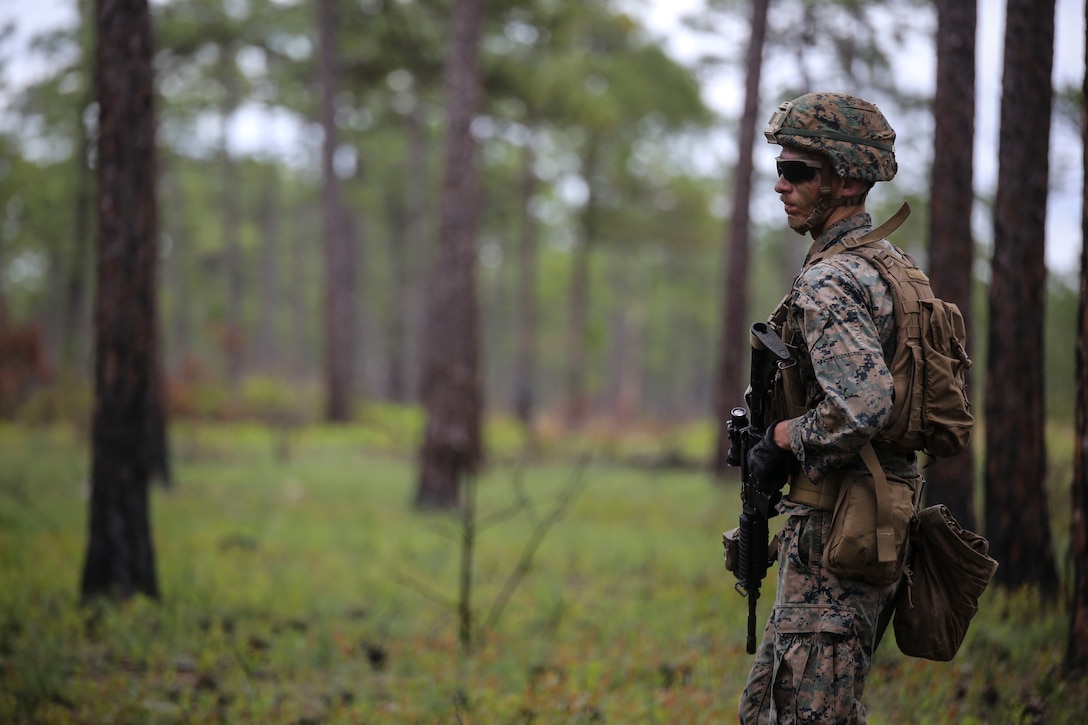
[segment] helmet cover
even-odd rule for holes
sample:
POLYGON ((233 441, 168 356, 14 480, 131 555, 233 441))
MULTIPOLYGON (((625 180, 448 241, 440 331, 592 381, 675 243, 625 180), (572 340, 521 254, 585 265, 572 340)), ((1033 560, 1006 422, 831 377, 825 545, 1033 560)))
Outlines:
POLYGON ((781 104, 772 116, 764 132, 769 143, 824 154, 828 157, 835 173, 842 177, 867 182, 887 181, 893 179, 897 171, 894 149, 895 133, 881 112, 874 104, 859 98, 839 93, 811 93, 781 104))

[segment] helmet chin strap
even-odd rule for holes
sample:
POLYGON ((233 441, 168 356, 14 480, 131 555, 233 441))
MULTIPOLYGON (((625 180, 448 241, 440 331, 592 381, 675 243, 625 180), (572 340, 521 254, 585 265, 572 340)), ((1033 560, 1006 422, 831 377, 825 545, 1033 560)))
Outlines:
POLYGON ((795 232, 803 236, 822 225, 827 216, 834 207, 858 205, 863 202, 867 195, 867 191, 848 197, 832 198, 831 181, 833 177, 829 158, 824 154, 820 178, 820 189, 816 204, 809 216, 798 227, 792 227, 795 232))

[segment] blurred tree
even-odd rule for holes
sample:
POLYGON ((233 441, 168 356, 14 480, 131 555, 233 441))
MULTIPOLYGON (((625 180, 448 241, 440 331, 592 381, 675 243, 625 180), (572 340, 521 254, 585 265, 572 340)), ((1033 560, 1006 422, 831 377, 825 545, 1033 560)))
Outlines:
MULTIPOLYGON (((218 169, 201 168, 202 184, 191 192, 192 203, 179 200, 195 213, 207 205, 207 213, 194 220, 169 213, 163 221, 170 225, 171 237, 190 246, 176 261, 189 260, 194 267, 223 281, 219 290, 205 285, 204 294, 190 300, 200 317, 201 328, 216 325, 212 333, 228 384, 234 388, 254 361, 257 334, 250 320, 266 313, 251 314, 261 290, 253 270, 261 268, 251 257, 257 252, 270 250, 250 241, 269 230, 279 217, 261 216, 258 188, 267 178, 246 173, 247 156, 236 148, 238 119, 258 108, 268 114, 302 120, 316 115, 312 53, 315 24, 309 7, 301 4, 284 5, 266 0, 226 4, 210 0, 188 0, 159 6, 157 67, 160 71, 159 89, 164 99, 162 140, 176 156, 168 168, 171 174, 184 174, 191 164, 206 166, 209 156, 218 159, 218 169), (212 119, 218 121, 217 133, 210 133, 212 119), (206 220, 219 220, 217 232, 206 220), (208 197, 202 204, 195 195, 208 197)), ((173 352, 188 362, 198 353, 180 339, 173 352)), ((170 183, 169 193, 186 194, 189 190, 181 183, 170 183)), ((171 284, 167 291, 168 302, 182 289, 171 284)), ((194 313, 179 310, 180 305, 171 305, 177 315, 194 313)), ((184 277, 169 280, 184 285, 184 277)))
POLYGON ((230 388, 236 388, 242 376, 246 343, 243 318, 246 295, 243 270, 247 266, 240 239, 243 213, 241 206, 242 192, 237 159, 231 147, 231 130, 238 110, 250 92, 246 76, 238 65, 238 56, 251 43, 250 4, 225 5, 207 0, 167 4, 160 13, 159 52, 158 62, 163 78, 160 84, 174 100, 185 94, 185 103, 168 105, 167 120, 176 123, 194 115, 200 117, 214 109, 219 121, 218 150, 220 187, 217 194, 220 244, 216 257, 222 276, 223 319, 220 331, 225 377, 230 388))
POLYGON ((241 194, 237 161, 232 150, 230 134, 232 125, 242 99, 239 74, 235 61, 237 38, 232 36, 220 47, 215 72, 222 89, 220 116, 219 153, 221 168, 221 222, 225 283, 225 325, 222 333, 226 365, 226 381, 232 390, 237 388, 243 373, 243 356, 246 344, 243 321, 243 301, 245 294, 243 287, 243 268, 245 264, 241 247, 240 230, 242 221, 241 194))
MULTIPOLYGON (((93 219, 92 196, 94 192, 90 153, 93 141, 86 116, 94 101, 90 73, 85 71, 74 75, 80 85, 75 106, 69 110, 75 115, 73 126, 76 138, 73 156, 73 176, 75 180, 74 207, 70 251, 59 264, 65 271, 61 295, 59 331, 59 366, 63 369, 83 372, 89 357, 90 285, 88 281, 91 260, 93 219)), ((81 49, 79 63, 85 69, 89 66, 93 44, 90 30, 95 26, 91 19, 93 0, 79 0, 76 4, 81 20, 77 27, 79 45, 81 49)))
POLYGON ((985 533, 991 542, 990 554, 1002 564, 994 580, 1009 590, 1031 585, 1049 600, 1057 595, 1058 589, 1047 502, 1045 434, 1046 423, 1043 366, 1046 272, 1043 245, 1038 242, 1045 237, 1054 40, 1055 0, 1007 0, 999 145, 999 177, 994 209, 994 245, 989 303, 988 364, 985 386, 986 455, 985 476, 985 533))
MULTIPOLYGON (((927 268, 935 294, 958 305, 966 320, 969 342, 974 339, 972 307, 974 248, 971 226, 971 211, 974 199, 973 177, 976 0, 937 0, 938 25, 936 39, 937 61, 936 93, 933 104, 935 124, 930 192, 929 243, 929 262, 927 268)), ((975 481, 973 445, 958 456, 934 462, 926 468, 926 493, 931 499, 944 503, 961 524, 972 530, 978 530, 974 501, 975 481)))
POLYGON ((484 0, 453 0, 450 18, 450 42, 445 74, 447 114, 447 137, 438 256, 431 272, 428 297, 422 396, 427 415, 415 504, 420 509, 450 509, 459 505, 462 478, 473 473, 482 461, 482 421, 483 407, 479 347, 479 326, 475 281, 476 247, 480 210, 479 183, 471 125, 480 107, 482 92, 480 53, 484 0))
POLYGON ((749 298, 750 206, 753 165, 752 156, 760 103, 760 83, 762 72, 764 43, 766 35, 769 0, 754 0, 751 4, 751 20, 747 59, 745 69, 745 97, 738 144, 738 156, 733 175, 733 202, 729 230, 724 247, 724 268, 726 277, 722 294, 722 330, 719 342, 719 370, 715 404, 717 433, 711 469, 717 477, 724 477, 728 468, 726 461, 730 447, 727 425, 730 419, 730 410, 738 404, 738 391, 743 391, 748 357, 747 335, 749 298))
POLYGON ((358 301, 356 282, 357 258, 341 201, 336 164, 338 148, 336 104, 338 64, 336 0, 318 0, 319 84, 321 89, 322 165, 322 201, 325 269, 324 353, 325 419, 331 422, 347 422, 353 419, 356 346, 358 337, 356 308, 358 301))
MULTIPOLYGON (((706 263, 717 222, 711 214, 712 187, 699 177, 686 177, 673 145, 677 138, 651 122, 643 122, 624 145, 617 143, 600 172, 608 198, 599 207, 600 229, 589 268, 594 290, 587 313, 587 378, 596 412, 628 420, 635 414, 659 412, 662 404, 675 410, 682 400, 667 398, 664 379, 683 378, 695 371, 675 363, 678 358, 707 357, 703 331, 663 355, 658 351, 663 339, 686 328, 656 323, 695 310, 702 320, 706 293, 697 301, 684 294, 696 268, 700 284, 714 284, 704 271, 715 267, 706 263), (653 395, 654 407, 644 407, 647 392, 653 395), (658 276, 671 268, 677 276, 658 276)), ((570 309, 563 296, 569 293, 572 249, 567 231, 578 219, 578 208, 566 209, 558 182, 578 172, 579 127, 559 116, 533 118, 528 110, 493 98, 489 107, 510 115, 487 117, 497 128, 484 156, 487 206, 481 253, 481 284, 488 377, 488 399, 518 414, 532 436, 532 408, 526 415, 526 397, 545 403, 563 402, 561 386, 568 371, 561 347, 570 329, 557 314, 570 309), (529 254, 524 254, 523 238, 541 236, 531 241, 529 254), (524 311, 534 309, 535 319, 528 323, 524 311), (525 115, 510 114, 511 105, 525 115)), ((541 48, 534 69, 544 71, 554 59, 541 48)), ((525 86, 543 90, 530 80, 548 75, 526 77, 525 86)))
POLYGON ((282 244, 279 214, 282 193, 279 167, 271 163, 262 182, 259 205, 259 262, 258 315, 255 340, 255 362, 267 373, 283 371, 283 366, 276 363, 281 357, 283 348, 278 337, 276 320, 277 302, 284 295, 280 272, 282 252, 282 244))
MULTIPOLYGON (((436 215, 434 199, 440 182, 434 157, 442 122, 442 49, 448 44, 448 2, 444 0, 420 0, 410 3, 383 1, 343 5, 340 40, 342 48, 338 122, 345 144, 366 158, 366 169, 356 169, 355 188, 345 192, 345 207, 373 210, 366 228, 381 242, 371 252, 376 264, 364 267, 362 284, 369 302, 364 323, 382 339, 369 339, 361 353, 364 368, 380 367, 385 374, 380 394, 393 401, 417 402, 419 394, 428 269, 433 258, 436 215), (385 257, 385 269, 377 268, 379 253, 385 257)), ((486 12, 497 12, 495 3, 489 3, 486 12)))
POLYGON ((532 130, 522 148, 520 190, 520 207, 517 264, 515 347, 512 387, 513 408, 524 429, 531 434, 537 401, 536 382, 538 363, 538 303, 537 286, 539 246, 539 229, 532 212, 533 204, 538 192, 540 182, 534 168, 535 161, 534 136, 532 130))
MULTIPOLYGON (((93 101, 90 74, 93 23, 86 21, 72 30, 49 31, 32 39, 32 48, 55 72, 22 90, 6 110, 17 118, 18 135, 24 143, 27 136, 37 140, 36 166, 63 169, 64 174, 47 174, 47 187, 31 195, 24 180, 16 194, 5 197, 15 202, 25 222, 13 237, 20 240, 19 247, 42 257, 43 306, 35 311, 44 335, 49 360, 63 372, 83 376, 89 367, 90 275, 92 173, 88 156, 93 134, 91 115, 93 101), (43 202, 46 209, 44 216, 34 207, 43 202), (29 198, 41 194, 49 199, 29 198)), ((90 16, 90 0, 79 0, 77 7, 83 15, 90 16)))
POLYGON ((148 511, 148 484, 156 464, 150 433, 160 427, 162 413, 158 371, 158 340, 156 320, 156 263, 158 252, 156 197, 156 165, 151 18, 147 0, 98 0, 96 7, 97 34, 95 76, 99 113, 98 153, 98 238, 95 310, 95 401, 92 425, 92 459, 89 539, 81 583, 83 601, 104 597, 125 599, 140 592, 156 599, 159 593, 148 511))
MULTIPOLYGON (((582 4, 562 29, 567 39, 558 56, 542 70, 547 94, 540 102, 560 120, 578 130, 578 176, 585 194, 575 221, 568 293, 565 374, 567 423, 577 428, 588 411, 589 396, 588 370, 589 320, 593 309, 591 262, 595 247, 608 240, 607 225, 624 198, 617 191, 621 177, 629 173, 628 166, 637 138, 709 124, 710 114, 700 98, 698 85, 689 71, 669 58, 658 46, 648 41, 640 26, 627 16, 609 13, 606 6, 582 4)), ((620 246, 633 240, 613 238, 620 246)))
MULTIPOLYGON (((705 303, 722 288, 719 242, 729 209, 716 159, 740 158, 720 145, 740 136, 736 118, 707 133, 665 121, 623 97, 663 95, 694 96, 692 72, 632 49, 660 42, 610 0, 579 3, 493 1, 485 7, 482 52, 485 95, 473 129, 480 146, 482 195, 479 284, 485 396, 492 407, 521 411, 525 419, 569 403, 570 358, 564 346, 576 328, 584 329, 583 401, 602 410, 638 405, 640 414, 692 416, 714 399, 718 306, 705 303), (572 326, 572 279, 587 221, 595 231, 579 264, 585 272, 584 320, 572 326), (597 148, 593 174, 585 162, 597 148)), ((162 306, 171 375, 200 383, 172 388, 199 392, 203 412, 232 415, 246 390, 225 391, 226 344, 238 340, 242 373, 282 371, 266 353, 271 332, 311 415, 321 410, 323 276, 314 236, 321 223, 320 91, 314 2, 175 0, 155 4, 161 152, 162 306), (236 204, 239 331, 228 322, 226 211, 231 196, 236 204), (230 149, 234 182, 224 181, 223 127, 229 67, 236 86, 230 149), (273 180, 279 184, 275 209, 266 197, 273 180)), ((447 0, 338 2, 340 59, 335 105, 343 208, 360 222, 356 250, 369 254, 359 273, 359 359, 355 366, 362 395, 413 402, 419 379, 423 297, 435 247, 442 162, 437 150, 445 120, 441 83, 442 54, 449 33, 447 0)), ((43 79, 0 108, 11 143, 1 187, 3 288, 13 317, 45 330, 49 363, 61 352, 64 298, 77 285, 78 119, 92 140, 96 123, 78 35, 91 36, 86 25, 34 40, 43 79)), ((855 87, 892 106, 897 126, 925 128, 931 107, 896 91, 889 58, 933 13, 901 13, 902 4, 778 0, 768 20, 767 57, 790 61, 788 78, 768 77, 762 91, 779 99, 804 87, 855 87)), ((803 251, 778 222, 752 229, 751 306, 768 309, 803 251)), ((735 67, 743 63, 751 0, 714 0, 731 13, 714 29, 718 63, 735 67)), ((1063 414, 1054 399, 1072 400, 1066 381, 1048 377, 1048 412, 1063 414)), ((1057 337, 1048 337, 1048 373, 1066 356, 1057 337)), ((1048 324, 1075 309, 1071 292, 1066 313, 1048 298, 1048 324)), ((929 174, 919 167, 900 169, 906 184, 929 174)), ((900 146, 930 143, 924 134, 904 134, 900 146)), ((917 228, 925 225, 925 203, 918 203, 917 228)), ((903 228, 907 246, 923 234, 903 228)))
MULTIPOLYGON (((1073 568, 1072 599, 1070 609, 1070 626, 1063 666, 1066 679, 1082 679, 1088 675, 1088 43, 1084 43, 1084 64, 1080 98, 1080 117, 1082 187, 1080 284, 1075 351, 1075 379, 1074 462, 1071 489, 1072 512, 1070 530, 1070 556, 1073 568)), ((1085 3, 1085 17, 1088 17, 1088 2, 1085 3)))
MULTIPOLYGON (((538 148, 554 143, 560 135, 552 132, 565 124, 575 128, 579 122, 571 107, 583 77, 572 57, 580 52, 585 17, 599 6, 595 3, 559 4, 537 2, 521 4, 502 15, 495 35, 498 40, 485 68, 489 107, 495 118, 505 124, 496 137, 518 149, 510 176, 503 174, 494 182, 519 191, 514 203, 512 234, 516 237, 513 312, 510 322, 514 339, 508 393, 515 414, 530 437, 538 403, 539 338, 539 205, 543 185, 538 168, 538 148)), ((499 359, 488 371, 500 369, 499 359)))

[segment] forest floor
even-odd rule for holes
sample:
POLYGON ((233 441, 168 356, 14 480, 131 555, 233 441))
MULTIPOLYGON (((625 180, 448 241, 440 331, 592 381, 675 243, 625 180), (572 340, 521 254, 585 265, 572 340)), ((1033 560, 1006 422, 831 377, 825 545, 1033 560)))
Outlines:
MULTIPOLYGON (((463 555, 464 521, 456 515, 415 513, 413 446, 365 425, 276 431, 249 425, 181 424, 172 429, 174 482, 152 489, 151 515, 161 599, 137 598, 116 606, 79 606, 78 587, 87 536, 89 456, 84 434, 67 427, 0 426, 0 722, 9 723, 621 723, 735 723, 736 702, 752 659, 745 651, 746 605, 721 563, 720 532, 735 525, 739 506, 736 481, 717 485, 682 454, 706 442, 626 441, 623 455, 589 443, 570 456, 541 456, 524 465, 515 454, 501 455, 474 481, 476 522, 470 570, 463 555)), ((1088 709, 1088 684, 1060 676, 1069 618, 1065 606, 1044 606, 1029 592, 1010 594, 991 587, 955 661, 938 663, 904 657, 890 635, 878 652, 865 696, 870 723, 1078 723, 1088 709)), ((773 602, 773 568, 758 610, 761 628, 773 602)))

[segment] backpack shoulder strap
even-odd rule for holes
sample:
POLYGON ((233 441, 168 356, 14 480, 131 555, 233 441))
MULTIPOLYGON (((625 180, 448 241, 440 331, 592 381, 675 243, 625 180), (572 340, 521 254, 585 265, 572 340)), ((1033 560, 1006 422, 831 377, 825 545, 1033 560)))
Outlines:
POLYGON ((856 238, 847 238, 821 252, 812 255, 808 261, 808 265, 821 261, 842 252, 851 251, 858 251, 862 248, 884 239, 897 229, 909 216, 911 212, 908 202, 904 202, 894 215, 882 224, 863 235, 856 238))
POLYGON ((908 203, 905 200, 896 213, 882 224, 864 235, 855 239, 847 239, 842 242, 845 247, 849 248, 866 245, 876 241, 884 239, 901 226, 904 221, 909 217, 911 210, 908 203))
POLYGON ((901 225, 911 212, 909 206, 905 201, 898 211, 888 220, 876 228, 857 238, 843 240, 812 258, 809 264, 824 260, 841 253, 855 254, 864 258, 870 262, 889 286, 895 302, 893 306, 897 326, 901 337, 916 339, 920 336, 919 301, 934 298, 928 276, 918 266, 913 257, 897 247, 890 249, 873 246, 875 242, 882 240, 901 225))

